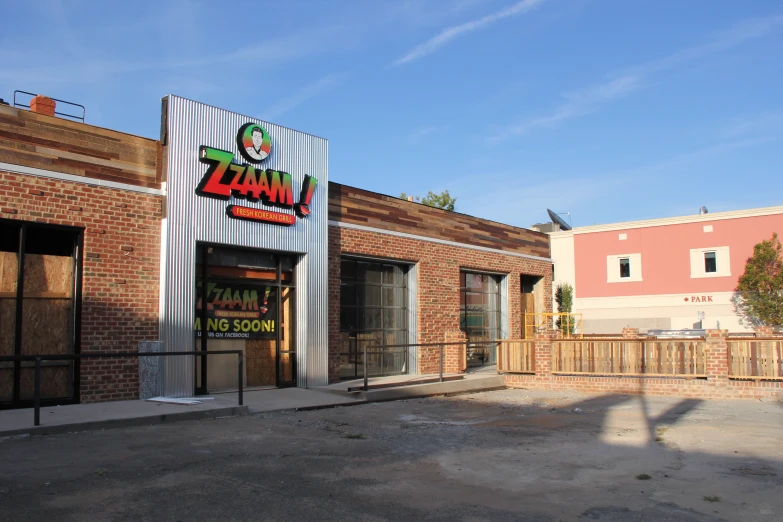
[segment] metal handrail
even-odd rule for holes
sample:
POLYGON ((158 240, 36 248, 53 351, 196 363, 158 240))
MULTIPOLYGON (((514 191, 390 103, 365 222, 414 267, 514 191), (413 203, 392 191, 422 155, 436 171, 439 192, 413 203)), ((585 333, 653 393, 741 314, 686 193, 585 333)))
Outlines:
POLYGON ((489 344, 494 344, 506 341, 502 339, 498 340, 488 341, 462 341, 446 342, 438 343, 440 342, 427 343, 405 344, 379 345, 385 348, 410 347, 415 347, 438 346, 442 345, 444 346, 461 345, 474 344, 472 345, 489 344))
MULTIPOLYGON (((366 355, 381 356, 380 363, 380 373, 374 376, 397 375, 405 372, 405 370, 399 371, 393 371, 389 373, 384 373, 384 363, 386 360, 386 356, 401 357, 408 363, 408 348, 395 348, 387 350, 380 346, 378 338, 371 338, 361 339, 353 338, 345 339, 347 342, 347 351, 340 351, 339 354, 341 358, 341 372, 343 368, 342 358, 347 356, 347 364, 353 368, 353 378, 359 379, 359 368, 360 362, 364 368, 364 363, 360 361, 365 350, 358 348, 359 342, 363 345, 369 345, 373 350, 366 350, 366 355)), ((392 369, 396 368, 393 362, 392 369)))
POLYGON ((238 405, 243 406, 243 350, 217 350, 215 351, 191 351, 169 352, 101 352, 70 354, 52 354, 0 356, 0 362, 7 361, 35 361, 34 380, 34 426, 40 426, 40 376, 41 362, 45 360, 77 360, 95 358, 155 357, 180 356, 238 355, 238 405))
MULTIPOLYGON (((65 117, 72 118, 75 120, 80 120, 83 124, 85 121, 86 109, 83 105, 54 98, 49 97, 51 100, 82 108, 82 116, 68 114, 55 111, 54 114, 65 117)), ((13 101, 14 107, 24 107, 29 109, 31 105, 26 105, 21 103, 17 103, 16 98, 16 94, 20 93, 35 97, 37 94, 19 90, 15 90, 13 94, 13 101)))
MULTIPOLYGON (((439 346, 439 382, 444 382, 443 371, 443 350, 445 346, 472 345, 499 344, 502 340, 495 341, 464 341, 433 343, 396 344, 390 345, 382 345, 376 342, 375 346, 383 348, 405 348, 416 347, 439 346)), ((369 342, 364 344, 363 371, 363 391, 367 392, 369 388, 367 368, 367 357, 368 353, 367 348, 369 342)))
POLYGON ((660 342, 675 341, 679 342, 692 341, 705 341, 705 337, 686 337, 682 338, 672 337, 655 337, 642 336, 633 338, 621 337, 602 337, 568 338, 555 338, 551 339, 551 342, 599 342, 603 341, 610 342, 660 342))

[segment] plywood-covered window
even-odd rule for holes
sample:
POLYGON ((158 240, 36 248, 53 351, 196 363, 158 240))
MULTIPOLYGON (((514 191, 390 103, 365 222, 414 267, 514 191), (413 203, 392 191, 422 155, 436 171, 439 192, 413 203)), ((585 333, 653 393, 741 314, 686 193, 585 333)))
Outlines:
MULTIPOLYGON (((14 221, 0 220, 0 355, 45 355, 74 353, 78 351, 78 300, 79 276, 78 261, 82 230, 66 227, 59 227, 14 221)), ((32 361, 0 362, 0 407, 19 407, 27 405, 33 400, 34 370, 32 361)), ((43 360, 41 375, 41 398, 50 402, 75 401, 78 396, 77 383, 77 365, 72 361, 43 360)))

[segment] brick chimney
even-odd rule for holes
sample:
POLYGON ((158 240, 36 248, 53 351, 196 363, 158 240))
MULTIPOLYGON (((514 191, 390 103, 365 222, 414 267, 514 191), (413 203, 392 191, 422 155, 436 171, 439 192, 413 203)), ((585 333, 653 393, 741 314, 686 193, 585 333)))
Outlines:
POLYGON ((36 113, 43 114, 50 116, 55 116, 55 110, 56 102, 50 98, 41 95, 37 95, 31 100, 30 107, 31 111, 36 113))

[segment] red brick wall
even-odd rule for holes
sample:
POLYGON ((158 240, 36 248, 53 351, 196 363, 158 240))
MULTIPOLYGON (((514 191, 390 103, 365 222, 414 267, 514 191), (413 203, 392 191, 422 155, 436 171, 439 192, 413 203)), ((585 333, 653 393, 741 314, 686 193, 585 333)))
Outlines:
MULTIPOLYGON (((552 375, 551 370, 551 347, 553 332, 537 333, 533 349, 535 354, 535 374, 505 374, 506 386, 525 389, 572 390, 590 393, 656 395, 709 399, 766 399, 779 400, 783 399, 783 381, 760 381, 729 379, 728 356, 726 338, 727 330, 709 330, 706 339, 706 370, 707 378, 684 378, 583 375, 552 375)), ((627 337, 633 337, 632 332, 624 331, 627 337)))
MULTIPOLYGON (((139 341, 158 339, 161 196, 157 196, 5 172, 0 172, 0 218, 64 225, 84 228, 84 254, 82 288, 81 352, 86 353, 100 351, 137 351, 139 341)), ((90 402, 138 398, 138 363, 135 358, 90 360, 82 361, 80 382, 81 402, 90 402)))
MULTIPOLYGON (((521 274, 535 275, 544 277, 544 299, 546 311, 552 310, 551 285, 552 268, 549 262, 401 237, 380 233, 329 226, 329 369, 330 383, 339 380, 339 344, 340 261, 341 255, 361 255, 415 262, 418 267, 418 343, 443 342, 448 334, 452 340, 460 325, 460 268, 509 273, 509 321, 511 338, 518 338, 521 334, 522 323, 520 311, 521 293, 521 274)), ((420 373, 437 373, 439 355, 437 349, 421 349, 419 367, 420 373)), ((445 372, 457 372, 461 367, 463 347, 452 346, 445 350, 445 372)))

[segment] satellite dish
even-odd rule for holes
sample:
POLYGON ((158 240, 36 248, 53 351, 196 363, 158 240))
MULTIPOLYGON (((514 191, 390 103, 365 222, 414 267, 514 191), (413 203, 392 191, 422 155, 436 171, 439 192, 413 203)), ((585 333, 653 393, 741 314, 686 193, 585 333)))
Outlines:
POLYGON ((549 209, 547 209, 548 214, 554 223, 558 224, 562 230, 567 231, 572 229, 571 225, 570 225, 556 213, 549 209))

